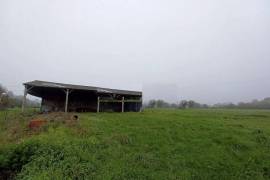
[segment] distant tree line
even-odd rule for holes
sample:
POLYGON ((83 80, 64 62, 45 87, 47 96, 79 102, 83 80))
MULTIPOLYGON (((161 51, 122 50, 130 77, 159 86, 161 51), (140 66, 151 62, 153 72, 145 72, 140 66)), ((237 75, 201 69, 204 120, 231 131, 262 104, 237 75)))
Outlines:
POLYGON ((232 109, 232 108, 249 109, 270 109, 270 97, 266 98, 262 99, 264 100, 254 100, 250 102, 241 102, 237 104, 231 103, 219 103, 212 106, 215 108, 227 108, 232 109))
MULTIPOLYGON (((11 91, 8 91, 7 88, 6 88, 0 84, 0 109, 11 108, 17 107, 21 107, 23 98, 23 96, 13 95, 15 94, 11 91)), ((28 99, 26 99, 27 106, 30 107, 39 107, 40 105, 40 103, 39 102, 28 99)))
POLYGON ((169 103, 163 100, 151 100, 149 101, 145 104, 144 105, 145 108, 178 108, 182 109, 195 108, 215 108, 234 109, 270 109, 270 97, 266 98, 262 99, 264 100, 254 100, 250 102, 241 102, 237 104, 231 103, 220 103, 212 105, 202 104, 197 102, 193 100, 183 100, 177 103, 169 103))
POLYGON ((178 103, 169 103, 163 100, 159 100, 161 99, 157 100, 150 100, 148 103, 144 104, 144 107, 149 108, 179 108, 183 109, 194 108, 207 108, 210 107, 206 104, 201 104, 192 100, 183 100, 178 103))

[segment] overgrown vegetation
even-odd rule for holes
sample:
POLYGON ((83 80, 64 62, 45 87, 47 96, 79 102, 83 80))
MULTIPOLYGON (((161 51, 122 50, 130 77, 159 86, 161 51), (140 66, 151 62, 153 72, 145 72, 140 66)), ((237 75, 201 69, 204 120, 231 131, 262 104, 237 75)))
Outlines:
MULTIPOLYGON (((0 84, 0 110, 4 109, 9 108, 21 107, 23 98, 23 96, 17 95, 16 95, 11 91, 10 91, 6 88, 0 84)), ((28 107, 38 107, 40 106, 40 102, 31 100, 30 99, 26 99, 26 103, 28 107)))
POLYGON ((141 113, 81 113, 77 124, 58 123, 54 120, 45 128, 36 133, 31 133, 27 127, 28 119, 47 117, 47 115, 39 115, 33 110, 22 115, 18 110, 10 110, 8 119, 4 120, 4 112, 0 110, 0 144, 0 168, 1 178, 30 179, 140 179, 270 179, 270 111, 260 110, 237 110, 203 109, 199 110, 148 109, 141 113), (17 131, 13 132, 9 129, 19 124, 17 131))

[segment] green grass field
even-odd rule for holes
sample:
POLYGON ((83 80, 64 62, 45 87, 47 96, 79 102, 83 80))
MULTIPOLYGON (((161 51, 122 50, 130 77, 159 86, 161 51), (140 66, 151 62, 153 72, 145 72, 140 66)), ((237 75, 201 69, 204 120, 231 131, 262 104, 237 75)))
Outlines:
POLYGON ((18 179, 147 179, 250 179, 270 179, 270 111, 256 110, 217 110, 213 109, 201 110, 148 109, 141 113, 85 113, 79 114, 79 123, 74 125, 63 124, 55 122, 43 128, 40 133, 30 133, 26 125, 28 120, 36 116, 34 111, 22 114, 17 110, 9 110, 8 115, 8 120, 4 121, 4 112, 0 112, 0 172, 3 178, 7 174, 11 177, 18 179))

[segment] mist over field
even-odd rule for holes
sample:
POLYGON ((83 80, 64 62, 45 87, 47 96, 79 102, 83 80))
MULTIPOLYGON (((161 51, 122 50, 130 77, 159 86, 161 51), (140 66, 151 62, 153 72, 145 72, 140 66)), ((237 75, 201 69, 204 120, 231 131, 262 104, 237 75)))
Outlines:
POLYGON ((181 179, 190 180, 196 179, 205 180, 270 180, 270 0, 101 0, 51 0, 47 1, 27 0, 0 0, 0 180, 45 179, 70 179, 169 180, 181 179))
POLYGON ((269 97, 270 87, 269 76, 270 58, 270 0, 240 0, 214 1, 210 0, 202 1, 195 0, 187 1, 172 0, 168 1, 152 0, 126 1, 122 0, 110 1, 105 0, 83 1, 60 0, 54 1, 36 1, 2 0, 0 4, 0 83, 18 95, 22 95, 23 91, 22 83, 36 79, 48 81, 89 85, 113 88, 136 90, 144 90, 144 100, 157 99, 163 99, 170 102, 176 102, 182 99, 192 99, 202 103, 233 102, 247 101, 269 97))

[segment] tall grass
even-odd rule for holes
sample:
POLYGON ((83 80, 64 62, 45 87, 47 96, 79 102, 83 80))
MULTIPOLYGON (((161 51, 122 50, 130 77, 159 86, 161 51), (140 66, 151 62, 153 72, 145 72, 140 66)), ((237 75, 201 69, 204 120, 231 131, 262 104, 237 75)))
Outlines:
MULTIPOLYGON (((48 178, 59 179, 176 179, 270 179, 270 111, 256 110, 191 110, 149 109, 141 113, 79 113, 79 123, 73 127, 62 124, 57 126, 51 125, 44 131, 36 135, 28 136, 23 135, 9 141, 1 140, 0 156, 0 170, 11 177, 19 179, 44 179, 48 178)), ((25 122, 36 114, 23 115, 14 110, 14 117, 20 117, 25 122)), ((5 138, 10 132, 8 128, 1 128, 1 139, 5 138)), ((21 123, 21 129, 25 128, 25 124, 21 123)), ((4 114, 0 111, 0 117, 4 114)))

